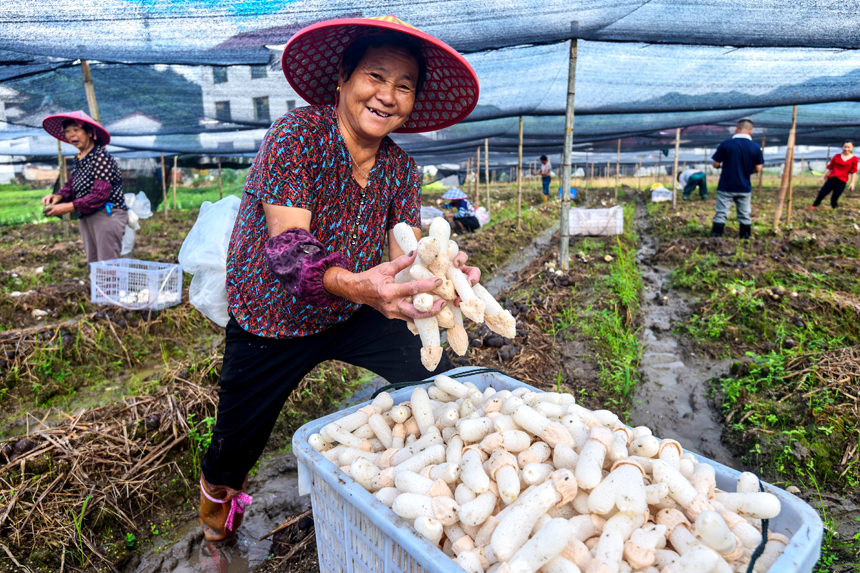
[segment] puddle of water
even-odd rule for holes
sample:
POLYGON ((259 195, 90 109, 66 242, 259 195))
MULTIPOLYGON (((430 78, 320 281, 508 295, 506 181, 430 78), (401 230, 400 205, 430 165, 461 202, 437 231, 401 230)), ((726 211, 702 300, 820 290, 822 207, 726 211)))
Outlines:
POLYGON ((731 362, 727 359, 715 361, 702 356, 693 356, 686 353, 671 329, 691 313, 691 302, 676 291, 668 292, 669 270, 649 263, 656 250, 656 241, 645 231, 648 225, 643 205, 637 207, 637 226, 640 230, 642 244, 638 254, 645 291, 641 307, 644 322, 638 336, 642 349, 642 355, 639 370, 643 380, 637 387, 630 414, 631 424, 648 426, 658 437, 676 439, 684 448, 736 469, 742 469, 741 464, 721 442, 722 424, 708 398, 706 381, 726 373, 731 362))
POLYGON ((538 234, 531 243, 512 255, 493 275, 488 281, 482 283, 489 292, 495 295, 502 291, 513 283, 517 273, 523 269, 547 248, 553 236, 558 230, 558 226, 551 226, 538 234))
POLYGON ((289 516, 303 512, 310 507, 310 496, 299 497, 295 456, 287 454, 269 460, 254 478, 249 479, 248 492, 253 498, 253 504, 246 509, 244 521, 234 537, 223 542, 211 543, 205 541, 199 524, 196 519, 176 529, 168 540, 153 548, 140 559, 130 564, 125 573, 244 573, 252 570, 264 562, 269 555, 272 539, 260 539, 279 525, 289 516))

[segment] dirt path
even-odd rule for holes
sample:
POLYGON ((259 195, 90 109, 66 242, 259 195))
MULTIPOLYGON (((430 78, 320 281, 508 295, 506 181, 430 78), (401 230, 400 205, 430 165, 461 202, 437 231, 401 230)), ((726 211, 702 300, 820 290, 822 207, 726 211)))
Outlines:
POLYGON ((650 233, 644 205, 640 203, 637 208, 636 226, 640 236, 641 246, 638 256, 645 290, 642 297, 641 312, 643 324, 638 336, 642 349, 640 365, 641 383, 637 388, 630 414, 631 424, 648 426, 658 437, 676 439, 687 449, 739 470, 742 465, 721 442, 722 425, 708 397, 707 380, 726 374, 731 361, 727 359, 716 361, 690 354, 672 331, 679 321, 691 313, 691 301, 677 292, 668 290, 670 269, 652 264, 651 260, 657 249, 657 243, 650 233))

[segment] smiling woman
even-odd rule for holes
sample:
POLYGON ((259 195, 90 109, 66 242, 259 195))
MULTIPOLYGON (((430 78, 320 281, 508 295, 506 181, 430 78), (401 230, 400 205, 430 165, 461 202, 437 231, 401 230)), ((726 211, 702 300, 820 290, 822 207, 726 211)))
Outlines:
MULTIPOLYGON (((425 378, 427 373, 420 361, 421 342, 408 331, 407 320, 434 318, 445 302, 439 299, 426 313, 416 310, 411 296, 432 291, 442 283, 438 278, 401 283, 396 275, 412 263, 416 253, 403 253, 392 235, 393 226, 404 221, 420 239, 420 174, 415 163, 388 136, 393 132, 427 132, 457 123, 469 114, 478 100, 478 81, 470 65, 451 47, 393 17, 325 21, 299 31, 284 48, 283 69, 289 83, 311 106, 293 110, 273 123, 250 170, 228 252, 227 287, 230 320, 226 327, 226 344, 220 383, 218 413, 211 443, 202 464, 200 523, 208 540, 224 539, 236 530, 249 499, 243 492, 247 474, 263 450, 281 407, 306 373, 323 361, 338 360, 368 369, 392 382, 425 378), (391 261, 382 262, 387 241, 391 261)), ((466 266, 463 252, 453 261, 475 284, 480 278, 478 269, 466 266)), ((434 374, 451 368, 450 360, 443 355, 434 374)))

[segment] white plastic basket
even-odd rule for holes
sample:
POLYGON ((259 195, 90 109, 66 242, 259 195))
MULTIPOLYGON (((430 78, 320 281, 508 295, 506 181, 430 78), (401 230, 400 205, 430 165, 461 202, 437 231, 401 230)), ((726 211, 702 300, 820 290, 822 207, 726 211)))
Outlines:
POLYGON ((571 208, 569 215, 569 232, 571 236, 585 235, 592 236, 608 236, 619 235, 623 233, 624 220, 623 209, 620 205, 609 208, 595 209, 587 209, 571 208))
POLYGON ((182 270, 180 265, 130 259, 115 259, 90 263, 91 303, 117 306, 131 310, 149 309, 158 310, 178 304, 181 300, 182 270))
MULTIPOLYGON (((293 450, 298 460, 299 495, 311 494, 320 570, 324 573, 463 573, 462 569, 440 550, 414 531, 410 525, 341 471, 308 443, 309 436, 320 431, 326 425, 370 403, 366 402, 305 424, 293 435, 293 450)), ((770 571, 782 573, 810 573, 819 558, 823 532, 822 521, 814 509, 797 497, 762 481, 765 490, 777 496, 783 506, 780 515, 770 521, 769 531, 783 533, 791 542, 770 571)), ((460 381, 473 383, 482 390, 491 385, 497 389, 535 388, 507 376, 491 372, 462 377, 460 381)), ((697 456, 700 461, 715 467, 717 487, 725 491, 735 491, 739 472, 716 462, 697 456)), ((390 393, 395 404, 410 400, 412 387, 390 393)), ((470 369, 466 367, 452 370, 448 375, 470 369)))

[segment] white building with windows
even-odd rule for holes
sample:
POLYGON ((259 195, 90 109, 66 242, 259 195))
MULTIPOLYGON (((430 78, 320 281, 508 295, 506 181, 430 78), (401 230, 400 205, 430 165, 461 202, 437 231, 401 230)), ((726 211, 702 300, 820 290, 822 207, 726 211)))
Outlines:
POLYGON ((274 120, 296 107, 307 105, 291 87, 280 70, 273 70, 266 65, 249 66, 231 66, 203 68, 201 80, 204 116, 202 124, 213 131, 200 134, 200 145, 216 153, 220 150, 226 153, 243 152, 256 152, 269 126, 274 120), (248 129, 249 124, 262 124, 258 129, 248 129), (231 127, 240 131, 216 131, 231 127))

